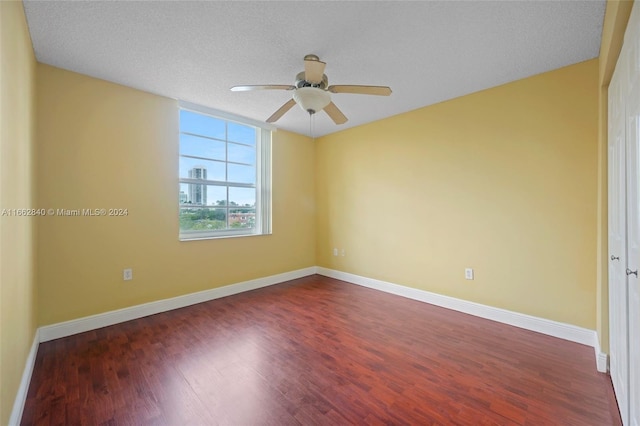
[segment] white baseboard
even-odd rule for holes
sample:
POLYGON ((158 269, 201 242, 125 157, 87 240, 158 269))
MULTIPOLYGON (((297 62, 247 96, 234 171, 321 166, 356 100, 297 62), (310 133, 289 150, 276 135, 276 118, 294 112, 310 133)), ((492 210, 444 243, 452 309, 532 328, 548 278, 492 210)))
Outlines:
POLYGON ((608 372, 608 355, 602 352, 600 347, 599 340, 596 336, 594 347, 595 352, 597 372, 606 373, 608 372))
POLYGON ((389 293, 416 300, 510 325, 593 347, 596 349, 596 356, 598 371, 600 371, 603 355, 606 363, 606 354, 601 354, 596 331, 569 324, 554 321, 467 301, 379 280, 317 266, 318 274, 389 293))
POLYGON ((39 331, 37 328, 36 330, 32 345, 26 360, 20 384, 14 402, 9 422, 9 426, 16 426, 20 424, 32 375, 35 363, 37 352, 39 345, 39 331))
POLYGON ((199 292, 130 307, 46 326, 40 327, 40 342, 44 342, 104 327, 147 316, 180 308, 211 300, 236 294, 315 274, 316 267, 307 268, 238 283, 199 292))

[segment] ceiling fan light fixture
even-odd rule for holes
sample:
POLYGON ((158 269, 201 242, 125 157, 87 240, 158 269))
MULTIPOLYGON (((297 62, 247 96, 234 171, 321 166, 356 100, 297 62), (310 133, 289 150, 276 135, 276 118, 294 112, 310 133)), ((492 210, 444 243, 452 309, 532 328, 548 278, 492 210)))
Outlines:
POLYGON ((302 87, 295 90, 293 94, 293 98, 302 109, 310 114, 313 114, 325 108, 331 101, 330 94, 325 90, 313 87, 302 87))

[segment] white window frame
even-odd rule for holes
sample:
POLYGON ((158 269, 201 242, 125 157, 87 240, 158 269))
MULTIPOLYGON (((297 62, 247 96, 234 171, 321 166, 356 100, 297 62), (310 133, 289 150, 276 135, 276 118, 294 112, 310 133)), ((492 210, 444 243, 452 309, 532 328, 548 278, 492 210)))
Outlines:
MULTIPOLYGON (((264 123, 187 102, 179 101, 178 106, 178 114, 183 110, 205 115, 228 122, 232 122, 256 128, 256 185, 221 181, 204 180, 180 177, 178 170, 178 189, 182 183, 187 183, 233 187, 256 188, 255 221, 255 227, 205 231, 182 231, 179 226, 179 240, 184 241, 262 235, 268 235, 272 233, 271 200, 272 188, 271 170, 272 166, 271 155, 271 135, 275 128, 264 123)), ((178 205, 178 219, 179 221, 181 204, 179 200, 178 205)), ((178 159, 183 155, 178 149, 178 159)), ((227 212, 232 209, 227 205, 227 212)), ((179 125, 179 135, 182 133, 179 125)))

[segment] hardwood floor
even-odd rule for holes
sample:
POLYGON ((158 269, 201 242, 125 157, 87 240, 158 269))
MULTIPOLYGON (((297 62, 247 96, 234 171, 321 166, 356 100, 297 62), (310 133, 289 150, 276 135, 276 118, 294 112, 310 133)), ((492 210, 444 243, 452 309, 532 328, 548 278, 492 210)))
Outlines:
POLYGON ((297 280, 40 344, 21 424, 146 425, 304 425, 389 424, 440 425, 614 425, 621 424, 608 375, 596 373, 593 347, 588 347, 316 275, 297 280))

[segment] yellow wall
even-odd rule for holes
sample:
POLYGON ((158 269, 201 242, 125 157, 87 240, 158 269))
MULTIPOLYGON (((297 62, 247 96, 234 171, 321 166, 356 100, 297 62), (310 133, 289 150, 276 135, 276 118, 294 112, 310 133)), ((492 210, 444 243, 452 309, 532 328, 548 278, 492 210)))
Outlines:
POLYGON ((315 206, 314 145, 310 138, 282 131, 276 132, 273 139, 273 235, 200 241, 179 242, 177 212, 178 188, 178 114, 176 101, 45 65, 39 64, 37 69, 38 157, 38 205, 47 208, 81 209, 86 208, 127 208, 128 217, 46 217, 40 220, 37 244, 39 283, 39 324, 45 325, 311 266, 315 265, 315 206), (122 269, 133 267, 133 281, 122 281, 122 269))
MULTIPOLYGON (((35 60, 21 2, 0 2, 0 209, 33 208, 34 178, 33 148, 34 142, 34 116, 35 60)), ((36 328, 36 295, 34 271, 34 234, 35 222, 32 218, 0 215, 0 425, 8 423, 27 357, 34 339, 36 328)))
POLYGON ((634 1, 607 1, 601 44, 599 62, 599 82, 598 115, 599 121, 598 144, 598 188, 597 253, 596 261, 597 273, 597 292, 596 296, 597 316, 596 328, 600 342, 601 349, 607 353, 609 349, 608 268, 608 260, 607 176, 608 88, 623 42, 624 34, 634 1))
POLYGON ((318 265, 592 329, 596 326, 596 215, 598 88, 598 60, 592 60, 320 138, 316 143, 318 225, 317 255, 318 265), (475 268, 475 281, 464 281, 464 267, 475 268), (332 248, 345 249, 345 256, 333 257, 332 248))

